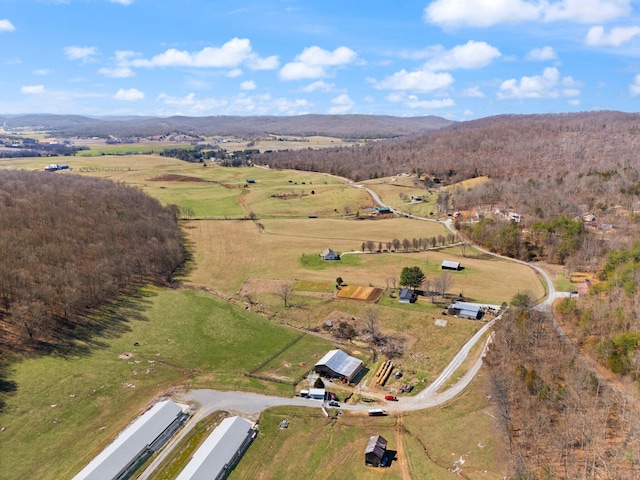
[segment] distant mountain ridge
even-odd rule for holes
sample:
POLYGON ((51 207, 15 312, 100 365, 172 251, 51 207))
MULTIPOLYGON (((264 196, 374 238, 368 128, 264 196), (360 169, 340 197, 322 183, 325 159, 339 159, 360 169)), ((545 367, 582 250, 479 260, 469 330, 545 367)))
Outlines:
POLYGON ((322 115, 314 114, 295 116, 219 116, 197 117, 178 116, 166 117, 93 117, 73 115, 29 114, 27 115, 0 115, 0 123, 9 128, 31 127, 48 131, 57 136, 142 136, 161 135, 178 132, 196 135, 213 136, 254 136, 270 134, 282 135, 311 136, 316 135, 343 138, 388 138, 406 136, 424 133, 452 125, 454 122, 437 116, 403 117, 380 115, 322 115))

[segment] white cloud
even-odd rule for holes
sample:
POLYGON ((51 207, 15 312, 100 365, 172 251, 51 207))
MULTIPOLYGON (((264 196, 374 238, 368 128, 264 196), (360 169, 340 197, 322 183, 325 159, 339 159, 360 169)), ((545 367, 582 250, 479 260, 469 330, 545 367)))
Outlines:
POLYGON ((110 0, 111 3, 117 3, 122 5, 127 6, 132 4, 134 0, 110 0))
POLYGON ((400 90, 404 90, 418 92, 429 92, 447 88, 453 83, 454 79, 449 73, 436 73, 428 71, 418 71, 408 72, 404 69, 391 76, 387 77, 383 80, 374 84, 375 88, 379 89, 400 90))
POLYGON ((455 106, 455 101, 450 98, 434 100, 419 100, 416 96, 410 95, 405 103, 408 108, 417 109, 434 109, 445 108, 455 106))
POLYGON ((334 114, 336 115, 341 114, 345 114, 349 112, 355 103, 347 94, 342 94, 330 100, 333 106, 328 110, 328 114, 334 114))
POLYGON ((38 69, 33 72, 35 75, 44 76, 50 75, 54 73, 54 71, 50 69, 38 69))
POLYGON ((543 19, 548 22, 553 21, 567 21, 579 23, 586 23, 605 22, 629 15, 632 11, 631 4, 631 0, 563 0, 545 4, 543 19))
POLYGON ((496 48, 484 42, 478 42, 471 40, 465 44, 457 46, 447 51, 441 46, 435 47, 432 58, 423 66, 427 70, 475 69, 485 67, 501 55, 500 51, 496 48))
POLYGON ((284 80, 296 80, 312 78, 321 78, 328 75, 327 69, 331 67, 343 66, 354 62, 358 55, 352 50, 347 47, 341 46, 332 51, 325 50, 317 46, 312 46, 304 49, 302 53, 295 57, 294 61, 284 65, 280 72, 280 78, 284 80))
POLYGON ((243 81, 245 82, 241 82, 240 87, 243 90, 255 90, 256 88, 256 83, 253 81, 243 81))
POLYGON ((481 98, 485 98, 485 96, 478 86, 474 86, 463 90, 462 95, 466 97, 481 98))
POLYGON ((80 60, 84 63, 86 63, 93 60, 93 56, 97 53, 97 47, 88 47, 68 46, 70 47, 65 47, 64 51, 67 58, 71 60, 80 60))
POLYGON ((241 114, 264 115, 270 114, 297 115, 307 113, 310 105, 308 101, 304 99, 273 98, 268 94, 248 96, 242 93, 234 97, 224 98, 197 98, 195 94, 191 93, 185 97, 174 97, 163 93, 157 97, 157 101, 169 107, 166 111, 159 112, 163 115, 206 115, 223 113, 226 115, 241 114))
POLYGON ((500 24, 514 24, 529 21, 542 21, 546 22, 565 21, 580 23, 588 23, 603 22, 626 16, 631 13, 631 0, 479 0, 434 0, 424 9, 424 18, 427 22, 445 27, 488 27, 500 24))
POLYGON ((0 32, 11 32, 16 30, 14 25, 7 19, 0 19, 0 32))
POLYGON ((592 26, 589 30, 585 39, 585 44, 592 46, 606 46, 617 47, 632 40, 634 38, 640 35, 640 27, 636 26, 628 27, 615 27, 611 29, 610 33, 606 33, 603 26, 592 26))
POLYGON ((45 93, 45 87, 42 85, 31 85, 27 86, 22 86, 20 90, 22 94, 36 95, 45 93))
POLYGON ((243 73, 242 69, 236 68, 231 70, 225 75, 230 78, 235 78, 242 75, 243 73))
POLYGON ((278 68, 278 56, 262 58, 254 54, 249 39, 241 39, 236 37, 227 42, 220 47, 208 47, 196 52, 190 52, 182 50, 170 49, 149 59, 135 59, 131 61, 131 66, 148 68, 157 67, 190 67, 213 68, 236 68, 244 63, 250 68, 257 70, 271 69, 278 68))
POLYGON ((541 75, 531 77, 523 76, 520 80, 512 79, 503 82, 497 95, 499 99, 548 98, 557 98, 562 96, 569 97, 580 95, 579 84, 570 77, 561 78, 557 68, 550 67, 545 69, 541 75))
POLYGON ((640 95, 640 74, 637 74, 634 79, 634 81, 629 87, 630 92, 631 96, 635 97, 640 95))
POLYGON ((304 92, 312 92, 317 91, 328 92, 332 91, 336 84, 327 83, 323 80, 319 80, 312 83, 300 89, 304 92))
POLYGON ((477 27, 488 27, 502 23, 518 23, 524 21, 530 21, 539 18, 542 9, 538 2, 534 3, 524 0, 435 0, 424 9, 424 17, 427 22, 446 27, 466 26, 477 27))
POLYGON ((110 67, 104 67, 99 69, 98 72, 103 75, 113 78, 127 78, 135 76, 135 72, 130 67, 131 59, 139 55, 135 52, 131 51, 116 51, 113 61, 116 66, 110 67))
POLYGON ((553 60, 557 59, 557 54, 553 47, 549 46, 547 46, 540 48, 535 48, 529 51, 526 56, 527 60, 538 61, 544 61, 553 60))
POLYGON ((104 67, 97 70, 101 74, 113 78, 128 78, 136 75, 129 67, 104 67))
POLYGON ((132 88, 127 90, 123 89, 119 89, 117 93, 112 97, 116 100, 125 101, 134 101, 141 100, 145 98, 145 94, 141 91, 134 88, 132 88))

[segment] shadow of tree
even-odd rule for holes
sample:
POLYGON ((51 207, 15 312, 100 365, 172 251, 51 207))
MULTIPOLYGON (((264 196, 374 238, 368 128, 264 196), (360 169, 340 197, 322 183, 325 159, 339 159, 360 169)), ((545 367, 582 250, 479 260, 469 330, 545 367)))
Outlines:
POLYGON ((6 397, 13 394, 17 391, 18 387, 17 382, 8 379, 11 374, 11 366, 10 362, 4 360, 0 362, 0 413, 3 413, 6 403, 6 397))
POLYGON ((5 352, 5 357, 0 359, 0 414, 5 409, 7 396, 14 394, 18 389, 18 383, 10 379, 12 374, 12 364, 20 358, 50 355, 66 358, 75 358, 90 355, 92 350, 108 348, 109 344, 108 340, 116 338, 131 330, 131 321, 149 321, 145 314, 151 304, 151 298, 157 295, 155 291, 143 288, 139 288, 134 291, 123 295, 117 300, 101 308, 89 311, 84 315, 75 317, 71 319, 54 319, 57 328, 47 339, 35 341, 30 345, 17 347, 0 338, 0 352, 5 352))
POLYGON ((117 338, 123 334, 131 331, 131 321, 149 321, 144 313, 151 305, 151 298, 158 294, 150 289, 139 288, 132 292, 123 295, 115 301, 108 305, 71 320, 59 320, 59 328, 49 341, 40 341, 37 350, 44 354, 48 354, 68 358, 89 355, 92 349, 109 347, 108 339, 117 338))

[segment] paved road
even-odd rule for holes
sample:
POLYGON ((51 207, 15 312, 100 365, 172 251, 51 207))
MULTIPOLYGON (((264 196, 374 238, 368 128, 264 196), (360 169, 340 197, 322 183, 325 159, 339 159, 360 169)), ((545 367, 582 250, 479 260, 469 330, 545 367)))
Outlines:
MULTIPOLYGON (((188 390, 173 397, 177 402, 197 405, 196 409, 184 428, 168 445, 140 477, 141 480, 146 480, 180 440, 202 419, 217 410, 223 410, 257 420, 262 411, 273 406, 301 406, 313 408, 323 408, 323 401, 293 397, 277 397, 245 392, 227 392, 208 389, 188 390)), ((483 358, 492 336, 488 336, 482 353, 459 380, 444 391, 439 391, 466 359, 470 351, 500 317, 483 325, 478 331, 461 349, 437 379, 425 389, 413 397, 403 397, 397 402, 386 402, 383 408, 390 412, 411 411, 431 408, 450 401, 462 392, 476 376, 482 365, 483 358)), ((533 268, 543 277, 547 285, 548 297, 537 306, 542 309, 549 309, 557 295, 550 277, 545 271, 534 265, 507 257, 501 257, 533 268)), ((443 223, 452 233, 457 233, 449 220, 445 222, 411 215, 392 209, 396 214, 415 219, 443 223)), ((366 412, 371 406, 360 404, 358 405, 342 405, 341 409, 366 412)), ((375 192, 361 185, 351 184, 357 188, 365 188, 378 205, 386 206, 375 192)), ((481 248, 474 247, 484 253, 500 256, 481 248)))

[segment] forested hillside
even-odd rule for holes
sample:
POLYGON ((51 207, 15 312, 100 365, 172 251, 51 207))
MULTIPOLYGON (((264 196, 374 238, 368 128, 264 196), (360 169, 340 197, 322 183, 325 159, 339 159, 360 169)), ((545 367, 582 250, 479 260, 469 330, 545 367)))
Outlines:
POLYGON ((640 192, 640 171, 638 158, 640 115, 617 112, 597 112, 593 113, 540 115, 507 115, 460 123, 412 138, 373 142, 363 147, 299 152, 275 152, 262 156, 260 160, 272 167, 330 172, 357 180, 381 177, 407 172, 427 174, 427 187, 434 177, 446 185, 473 177, 488 176, 491 181, 466 192, 456 192, 452 207, 463 210, 482 204, 511 205, 538 218, 554 218, 562 214, 573 216, 585 211, 597 211, 605 213, 616 204, 635 210, 637 197, 640 192))
POLYGON ((2 350, 47 348, 54 349, 81 335, 87 338, 107 325, 92 324, 88 316, 94 309, 115 299, 133 286, 149 282, 160 284, 167 283, 186 258, 175 210, 165 207, 136 188, 108 181, 72 175, 56 175, 45 172, 3 171, 0 175, 0 334, 2 350))

